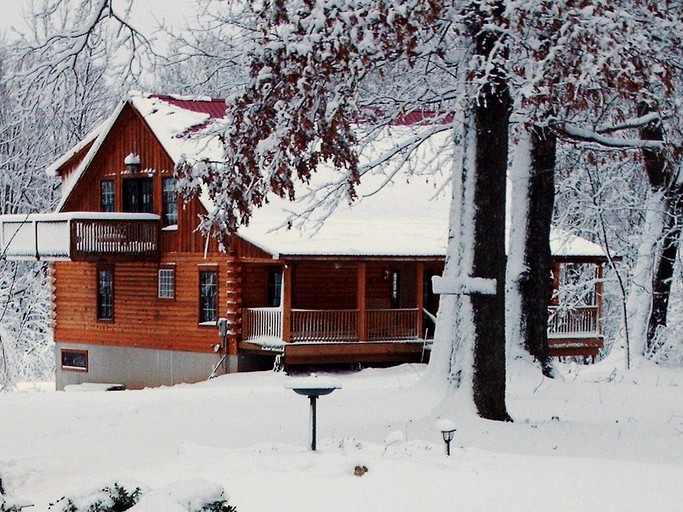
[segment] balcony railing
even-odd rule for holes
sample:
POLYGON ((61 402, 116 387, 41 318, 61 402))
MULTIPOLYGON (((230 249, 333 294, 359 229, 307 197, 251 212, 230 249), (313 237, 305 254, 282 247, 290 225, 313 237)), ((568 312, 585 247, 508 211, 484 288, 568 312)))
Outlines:
MULTIPOLYGON (((290 338, 292 342, 352 342, 361 340, 360 310, 312 310, 292 309, 291 314, 291 323, 290 338)), ((365 341, 396 341, 418 339, 418 309, 384 309, 382 310, 366 310, 365 330, 367 334, 365 341)), ((282 337, 282 310, 278 308, 247 308, 243 314, 243 330, 245 341, 266 337, 282 337)))
POLYGON ((160 235, 159 216, 149 214, 79 212, 0 216, 0 248, 2 255, 8 259, 28 259, 89 261, 106 260, 127 260, 131 259, 154 260, 160 257, 160 235))
POLYGON ((71 224, 72 259, 87 259, 93 255, 101 257, 125 256, 129 257, 152 258, 157 257, 159 253, 159 221, 152 219, 129 219, 120 220, 108 219, 104 220, 74 219, 71 224))
POLYGON ((583 335, 589 334, 596 335, 601 334, 599 314, 599 310, 598 306, 585 306, 568 309, 563 308, 559 306, 549 306, 548 333, 549 337, 556 337, 583 335))

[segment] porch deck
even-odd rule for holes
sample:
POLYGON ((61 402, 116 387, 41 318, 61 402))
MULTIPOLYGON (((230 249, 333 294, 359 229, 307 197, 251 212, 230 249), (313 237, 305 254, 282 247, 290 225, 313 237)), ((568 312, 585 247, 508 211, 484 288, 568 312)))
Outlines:
MULTIPOLYGON (((243 311, 243 341, 239 344, 242 351, 255 353, 274 352, 284 354, 287 365, 308 364, 369 362, 412 362, 425 360, 425 333, 418 333, 418 325, 422 325, 419 309, 341 310, 308 310, 292 309, 286 321, 284 311, 279 308, 248 308, 243 311), (287 321, 290 325, 288 340, 285 327, 287 321)), ((550 306, 549 311, 548 337, 550 354, 555 357, 596 357, 603 345, 603 338, 600 327, 598 306, 591 306, 567 309, 550 306)))

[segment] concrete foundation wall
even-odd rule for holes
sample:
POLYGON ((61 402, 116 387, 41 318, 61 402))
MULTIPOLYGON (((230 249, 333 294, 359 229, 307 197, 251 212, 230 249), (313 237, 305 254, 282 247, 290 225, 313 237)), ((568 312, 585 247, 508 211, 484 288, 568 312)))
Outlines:
MULTIPOLYGON (((56 388, 61 391, 66 385, 86 383, 100 383, 123 384, 129 389, 197 382, 208 379, 214 365, 220 360, 220 355, 188 352, 81 344, 56 343, 56 388), (61 349, 87 350, 88 354, 88 371, 83 371, 61 369, 61 349)), ((220 374, 264 368, 264 366, 241 356, 228 356, 216 373, 220 374)))

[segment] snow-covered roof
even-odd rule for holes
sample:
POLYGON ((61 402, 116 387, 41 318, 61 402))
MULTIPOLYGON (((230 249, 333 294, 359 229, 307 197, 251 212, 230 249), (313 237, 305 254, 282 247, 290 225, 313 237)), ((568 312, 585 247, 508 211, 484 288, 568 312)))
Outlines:
MULTIPOLYGON (((391 167, 363 176, 356 200, 351 204, 344 200, 326 216, 328 209, 318 209, 307 215, 307 221, 302 223, 295 220, 324 194, 318 189, 322 184, 329 187, 323 192, 331 192, 330 184, 340 180, 341 176, 333 169, 325 168, 316 173, 312 183, 298 186, 296 203, 272 196, 262 208, 255 211, 249 225, 239 230, 239 235, 274 256, 296 255, 309 256, 444 256, 446 249, 451 188, 446 183, 450 170, 449 133, 443 132, 417 156, 419 165, 412 165, 415 172, 410 178, 391 167), (293 220, 294 228, 287 229, 288 221, 293 220)), ((225 102, 220 99, 134 94, 127 101, 144 119, 174 163, 184 158, 220 161, 223 155, 222 147, 217 137, 207 130, 211 120, 221 118, 225 111, 225 102)), ((554 230, 551 236, 552 253, 561 256, 605 256, 601 246, 569 233, 554 230)), ((96 131, 96 138, 84 160, 64 185, 61 207, 100 147, 126 102, 123 102, 109 119, 96 131)), ((369 162, 383 151, 380 143, 360 158, 369 162)), ((204 194, 199 198, 208 211, 214 209, 210 199, 204 194)), ((399 127, 394 129, 394 135, 402 136, 399 127)))

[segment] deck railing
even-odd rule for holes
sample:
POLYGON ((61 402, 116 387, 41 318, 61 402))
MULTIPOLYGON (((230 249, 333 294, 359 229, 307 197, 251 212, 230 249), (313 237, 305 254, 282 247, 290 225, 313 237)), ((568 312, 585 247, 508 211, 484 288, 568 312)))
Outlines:
MULTIPOLYGON (((291 313, 291 342, 341 342, 358 341, 360 329, 359 321, 360 315, 358 310, 309 310, 293 309, 291 313)), ((418 331, 419 311, 415 309, 382 309, 366 311, 366 327, 367 339, 362 341, 391 341, 421 339, 418 331)), ((564 309, 557 306, 549 306, 548 336, 552 338, 572 337, 578 335, 597 335, 601 333, 600 327, 599 310, 597 306, 587 306, 570 309, 564 309)), ((243 312, 243 334, 245 340, 267 337, 275 337, 281 339, 283 330, 282 320, 283 316, 281 308, 245 308, 243 312)))
POLYGON ((548 333, 549 337, 558 337, 582 334, 601 334, 598 306, 585 306, 567 309, 557 306, 549 306, 548 333))
POLYGON ((380 340, 405 340, 418 338, 418 309, 393 309, 367 310, 367 332, 369 341, 380 340))
POLYGON ((358 310, 310 310, 292 309, 291 341, 298 342, 341 342, 358 340, 358 310))
MULTIPOLYGON (((360 340, 360 312, 356 310, 313 310, 293 309, 291 313, 291 324, 290 339, 294 342, 347 342, 360 340)), ((418 339, 418 309, 383 309, 383 310, 366 310, 366 323, 367 341, 388 341, 418 339)), ((278 308, 245 308, 243 312, 243 331, 245 341, 266 337, 282 337, 282 310, 278 308)))
POLYGON ((243 312, 243 327, 246 334, 244 339, 268 338, 272 337, 282 339, 282 310, 279 308, 271 308, 265 307, 263 308, 245 308, 243 312))
POLYGON ((72 253, 76 258, 93 254, 152 256, 159 253, 159 222, 155 220, 109 220, 77 219, 72 221, 71 227, 72 231, 72 253))

